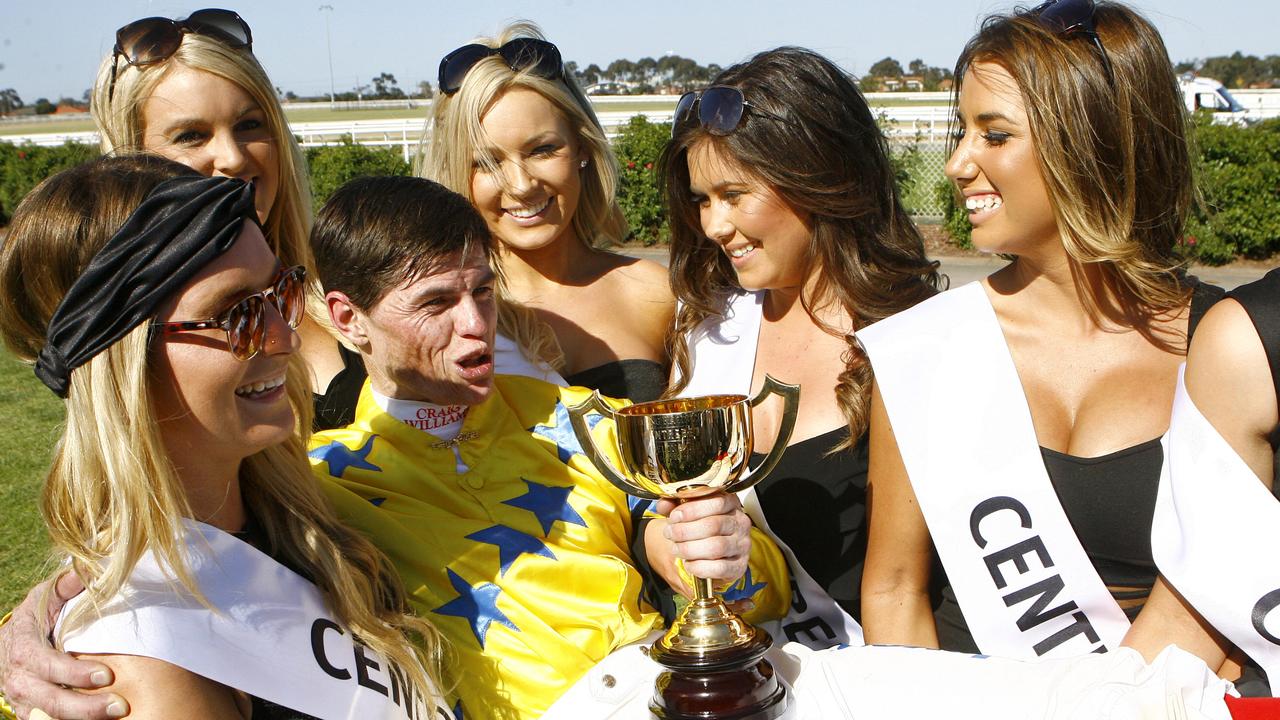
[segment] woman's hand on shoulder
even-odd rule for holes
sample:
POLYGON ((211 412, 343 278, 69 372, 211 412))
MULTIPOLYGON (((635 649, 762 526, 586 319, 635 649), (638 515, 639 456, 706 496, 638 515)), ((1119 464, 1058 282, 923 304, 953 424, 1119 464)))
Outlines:
POLYGON ((110 686, 94 692, 112 692, 128 698, 131 708, 128 718, 141 720, 167 720, 180 717, 189 720, 223 720, 248 719, 251 714, 250 701, 246 695, 214 681, 162 660, 132 655, 93 655, 81 657, 91 658, 108 666, 114 672, 115 682, 110 686))

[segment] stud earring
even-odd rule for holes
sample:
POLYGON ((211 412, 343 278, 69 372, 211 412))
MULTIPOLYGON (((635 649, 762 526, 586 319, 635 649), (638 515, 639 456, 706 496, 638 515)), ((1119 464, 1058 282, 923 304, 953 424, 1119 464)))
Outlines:
POLYGON ((584 159, 580 161, 580 169, 585 169, 587 166, 589 161, 584 159))

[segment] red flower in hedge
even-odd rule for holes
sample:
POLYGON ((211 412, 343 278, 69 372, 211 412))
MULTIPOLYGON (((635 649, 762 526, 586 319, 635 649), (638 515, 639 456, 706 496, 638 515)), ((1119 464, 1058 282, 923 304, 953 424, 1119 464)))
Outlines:
POLYGON ((635 162, 630 160, 627 164, 627 168, 630 169, 634 169, 635 167, 635 162))
POLYGON ((25 159, 27 154, 23 151, 18 151, 16 156, 20 159, 25 159))
POLYGON ((644 164, 644 169, 648 170, 652 170, 653 166, 654 165, 650 162, 644 164))

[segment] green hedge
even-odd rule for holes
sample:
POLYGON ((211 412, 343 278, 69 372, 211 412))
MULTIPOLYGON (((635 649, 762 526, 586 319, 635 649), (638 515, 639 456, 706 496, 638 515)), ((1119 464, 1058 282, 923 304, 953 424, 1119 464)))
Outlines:
POLYGON ((652 124, 644 116, 636 115, 621 130, 612 144, 619 164, 619 180, 618 199, 631 232, 630 240, 647 246, 666 241, 669 235, 666 216, 661 204, 661 194, 656 167, 659 155, 670 137, 671 127, 669 123, 652 124))
MULTIPOLYGON (((1207 117, 1198 117, 1195 126, 1197 180, 1203 200, 1190 219, 1181 250, 1193 260, 1207 264, 1222 264, 1238 257, 1265 258, 1280 252, 1280 118, 1248 127, 1213 125, 1207 117)), ((664 242, 668 234, 666 216, 662 210, 656 168, 657 158, 669 135, 670 127, 636 116, 621 131, 613 144, 620 166, 619 201, 632 232, 629 240, 646 245, 664 242)), ((16 146, 0 141, 0 226, 5 225, 22 197, 48 175, 98 156, 96 147, 68 143, 57 147, 16 146)), ((399 148, 380 148, 350 144, 306 149, 315 206, 319 207, 339 186, 354 178, 371 175, 408 175, 411 170, 399 148)), ((895 168, 904 199, 933 192, 945 205, 944 226, 955 245, 970 247, 970 228, 964 206, 957 204, 949 184, 919 185, 916 179, 921 164, 918 152, 908 151, 894 153, 895 168)))
POLYGON ((375 147, 353 144, 348 140, 344 144, 333 146, 318 146, 305 149, 305 154, 309 170, 314 207, 318 210, 337 188, 350 181, 365 176, 405 176, 411 173, 410 164, 404 160, 401 149, 397 147, 375 147))
POLYGON ((1184 245, 1185 253, 1204 264, 1224 264, 1238 257, 1264 259, 1280 251, 1280 119, 1273 119, 1248 128, 1212 124, 1205 112, 1196 121, 1195 138, 1198 151, 1197 180, 1203 200, 1189 220, 1184 245))
POLYGON ((100 154, 96 146, 68 143, 61 146, 44 147, 28 144, 17 146, 0 140, 0 226, 6 225, 22 198, 44 179, 64 169, 69 168, 95 158, 100 154))

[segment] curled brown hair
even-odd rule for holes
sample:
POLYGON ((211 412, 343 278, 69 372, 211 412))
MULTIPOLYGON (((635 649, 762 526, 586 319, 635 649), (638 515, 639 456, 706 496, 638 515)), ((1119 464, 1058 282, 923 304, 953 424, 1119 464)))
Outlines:
MULTIPOLYGON (((1192 170, 1182 96, 1163 41, 1153 25, 1130 7, 1104 1, 1095 7, 1094 25, 1115 74, 1109 78, 1098 48, 1082 35, 1060 35, 1027 12, 989 16, 964 49, 956 65, 953 104, 957 104, 966 76, 977 63, 995 63, 1007 70, 1019 87, 1041 171, 1066 251, 1075 262, 1098 268, 1105 286, 1122 304, 1148 316, 1169 312, 1186 304, 1190 292, 1182 278, 1175 249, 1194 198, 1192 170)), ((1103 303, 1086 284, 1084 300, 1095 317, 1103 303)))
MULTIPOLYGON (((687 160, 690 148, 706 143, 769 185, 787 204, 810 218, 809 266, 817 276, 812 292, 801 299, 814 322, 830 333, 842 332, 818 320, 813 308, 836 302, 851 317, 855 330, 899 312, 934 294, 939 284, 936 262, 927 260, 921 237, 901 204, 886 141, 862 95, 847 74, 823 56, 802 48, 785 47, 761 53, 720 73, 712 83, 740 88, 750 108, 735 131, 723 136, 712 135, 695 122, 679 123, 659 162, 664 201, 671 220, 670 284, 681 305, 673 332, 673 357, 679 379, 671 393, 685 388, 691 371, 688 338, 707 318, 723 317, 731 296, 742 291, 728 257, 702 233, 696 206, 689 202, 690 177, 687 160)), ((866 431, 872 371, 861 349, 850 334, 845 366, 835 391, 850 428, 850 444, 866 431)))

